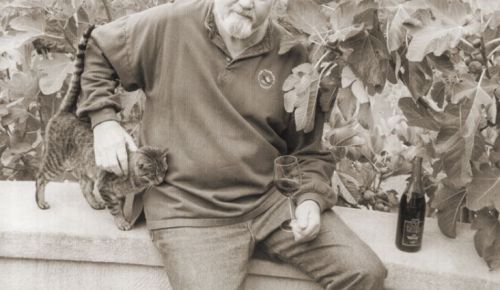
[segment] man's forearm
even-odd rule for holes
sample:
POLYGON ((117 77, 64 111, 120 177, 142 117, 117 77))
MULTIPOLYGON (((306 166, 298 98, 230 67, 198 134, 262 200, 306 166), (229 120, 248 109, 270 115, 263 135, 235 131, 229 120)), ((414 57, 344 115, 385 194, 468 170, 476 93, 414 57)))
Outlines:
POLYGON ((290 128, 287 135, 287 139, 289 146, 289 154, 293 154, 298 158, 303 174, 303 184, 297 196, 297 203, 299 204, 307 200, 315 201, 319 206, 322 211, 332 207, 337 201, 337 197, 334 190, 331 187, 331 178, 335 166, 334 161, 330 152, 323 149, 321 144, 325 115, 318 110, 315 121, 315 126, 313 131, 306 134, 303 132, 297 132, 293 123, 294 121, 292 117, 290 128))

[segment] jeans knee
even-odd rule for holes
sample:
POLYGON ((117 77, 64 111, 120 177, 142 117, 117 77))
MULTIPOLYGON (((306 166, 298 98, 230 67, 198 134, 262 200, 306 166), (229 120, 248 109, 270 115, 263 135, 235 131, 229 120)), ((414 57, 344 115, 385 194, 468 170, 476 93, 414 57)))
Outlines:
POLYGON ((343 272, 341 273, 334 271, 331 272, 320 279, 318 281, 324 288, 329 290, 338 289, 361 290, 380 290, 384 289, 384 281, 387 276, 387 270, 378 258, 372 260, 368 259, 365 259, 361 261, 350 261, 350 263, 346 264, 343 272))
POLYGON ((383 288, 384 281, 387 276, 387 270, 385 266, 377 258, 377 260, 370 263, 363 263, 363 266, 357 270, 358 276, 359 281, 360 279, 360 284, 364 284, 366 287, 362 289, 380 290, 384 289, 383 288))

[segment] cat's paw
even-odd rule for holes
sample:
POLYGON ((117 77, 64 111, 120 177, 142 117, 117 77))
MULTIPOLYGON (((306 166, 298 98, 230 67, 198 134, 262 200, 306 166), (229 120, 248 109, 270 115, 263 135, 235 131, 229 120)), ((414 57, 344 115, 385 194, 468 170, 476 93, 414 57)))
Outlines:
POLYGON ((123 216, 116 216, 115 215, 114 220, 115 223, 118 228, 119 229, 123 231, 127 231, 131 229, 132 228, 132 224, 127 221, 123 216))
POLYGON ((50 208, 50 206, 47 202, 43 201, 38 201, 37 204, 40 209, 45 210, 50 208))
POLYGON ((94 209, 97 210, 101 210, 105 208, 106 206, 105 202, 100 202, 96 201, 91 203, 89 201, 89 205, 94 209))

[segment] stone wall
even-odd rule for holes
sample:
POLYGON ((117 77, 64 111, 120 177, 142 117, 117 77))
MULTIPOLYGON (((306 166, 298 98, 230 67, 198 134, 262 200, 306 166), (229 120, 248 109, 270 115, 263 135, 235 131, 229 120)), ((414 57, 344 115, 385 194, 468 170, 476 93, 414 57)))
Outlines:
MULTIPOLYGON (((50 183, 47 188, 47 200, 52 205, 51 209, 44 211, 38 209, 34 199, 35 186, 33 182, 12 182, 0 181, 0 289, 170 289, 167 275, 162 271, 160 258, 150 240, 144 224, 126 233, 115 228, 110 214, 105 211, 95 211, 88 206, 75 183, 50 183)), ((460 225, 458 239, 449 239, 440 233, 435 219, 427 219, 425 226, 424 245, 419 253, 405 253, 397 250, 394 244, 396 221, 395 214, 340 208, 336 206, 335 210, 381 258, 389 270, 385 289, 437 289, 441 290, 500 289, 500 271, 489 271, 485 263, 475 252, 473 242, 473 232, 468 225, 460 225)), ((246 288, 251 290, 320 289, 317 285, 295 268, 255 257, 251 262, 246 288)))

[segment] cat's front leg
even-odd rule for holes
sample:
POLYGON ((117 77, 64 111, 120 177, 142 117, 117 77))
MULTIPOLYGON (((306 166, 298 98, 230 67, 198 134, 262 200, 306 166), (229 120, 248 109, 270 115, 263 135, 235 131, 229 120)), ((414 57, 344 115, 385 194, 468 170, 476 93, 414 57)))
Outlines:
POLYGON ((126 220, 124 216, 122 215, 115 215, 114 218, 115 225, 121 230, 126 231, 130 230, 132 228, 132 224, 126 220))
POLYGON ((98 201, 94 195, 93 191, 94 187, 94 180, 89 177, 82 174, 79 181, 80 187, 83 194, 88 203, 92 208, 97 210, 104 209, 105 207, 105 203, 98 201))
POLYGON ((117 194, 108 190, 101 188, 99 190, 101 194, 103 199, 106 203, 107 208, 109 209, 114 218, 114 221, 119 230, 127 231, 132 228, 132 224, 126 220, 123 211, 124 197, 117 194))
POLYGON ((47 180, 41 174, 37 177, 36 182, 36 192, 35 199, 36 197, 36 202, 39 208, 44 210, 50 208, 50 206, 45 200, 45 189, 47 182, 47 180))
MULTIPOLYGON (((105 199, 107 206, 114 218, 114 222, 117 227, 121 230, 126 231, 130 230, 132 228, 132 224, 126 220, 126 219, 123 212, 124 198, 115 195, 111 198, 105 198, 105 199)), ((103 198, 108 195, 104 194, 103 198)))

